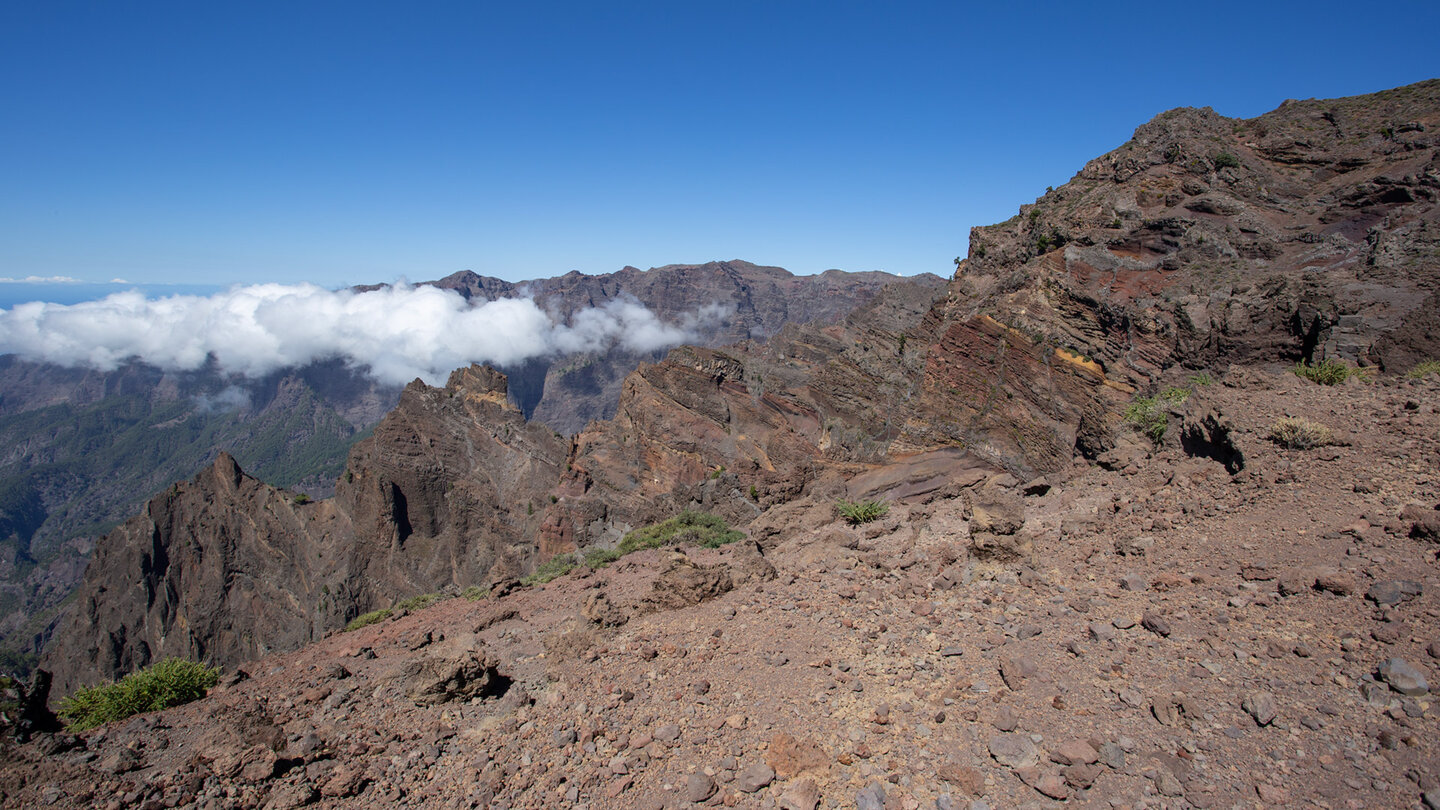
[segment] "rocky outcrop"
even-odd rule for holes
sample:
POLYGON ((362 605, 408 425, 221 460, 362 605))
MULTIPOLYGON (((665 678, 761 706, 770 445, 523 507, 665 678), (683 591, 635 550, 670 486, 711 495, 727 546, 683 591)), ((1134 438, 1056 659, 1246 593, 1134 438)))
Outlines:
POLYGON ((1119 148, 1088 163, 1076 176, 1002 224, 972 230, 968 255, 958 268, 945 300, 927 317, 923 335, 932 342, 916 412, 901 442, 920 447, 941 443, 964 446, 1024 475, 1055 472, 1077 451, 1092 457, 1106 450, 1117 405, 1161 382, 1172 369, 1203 369, 1232 363, 1318 361, 1327 357, 1403 372, 1420 360, 1440 356, 1440 330, 1435 329, 1436 241, 1440 232, 1440 84, 1439 80, 1355 98, 1290 102, 1254 120, 1227 119, 1208 109, 1178 109, 1156 117, 1119 148))
POLYGON ((507 398, 505 378, 492 370, 476 367, 456 371, 442 390, 414 382, 371 437, 354 448, 336 498, 315 503, 244 474, 232 457, 223 453, 207 471, 149 501, 144 512, 107 536, 99 545, 80 590, 79 602, 45 656, 60 691, 123 674, 170 655, 232 664, 315 640, 358 614, 411 595, 482 581, 499 561, 503 570, 518 571, 531 553, 514 549, 538 529, 537 505, 562 471, 570 443, 539 424, 527 423, 507 398))

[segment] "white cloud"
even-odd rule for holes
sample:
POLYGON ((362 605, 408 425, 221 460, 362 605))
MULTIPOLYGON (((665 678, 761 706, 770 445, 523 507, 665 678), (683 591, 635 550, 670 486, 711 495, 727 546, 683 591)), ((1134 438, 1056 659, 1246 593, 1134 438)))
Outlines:
POLYGON ((31 275, 23 278, 0 277, 0 283, 11 284, 75 284, 84 283, 82 280, 66 276, 54 276, 44 277, 31 275))
POLYGON ((0 312, 0 352, 17 354, 29 360, 110 370, 134 358, 168 370, 195 370, 212 358, 223 372, 253 377, 318 360, 341 358, 354 367, 366 367, 380 381, 399 384, 419 376, 433 385, 443 381, 451 370, 476 362, 506 366, 539 356, 605 349, 616 344, 635 351, 650 351, 697 339, 696 330, 716 323, 729 311, 715 304, 682 318, 680 323, 665 323, 634 298, 624 298, 573 313, 566 324, 559 322, 528 298, 503 299, 470 305, 455 292, 426 286, 399 285, 366 292, 332 291, 313 285, 264 284, 234 288, 209 297, 177 295, 150 300, 138 291, 117 293, 100 300, 71 305, 31 302, 0 312))

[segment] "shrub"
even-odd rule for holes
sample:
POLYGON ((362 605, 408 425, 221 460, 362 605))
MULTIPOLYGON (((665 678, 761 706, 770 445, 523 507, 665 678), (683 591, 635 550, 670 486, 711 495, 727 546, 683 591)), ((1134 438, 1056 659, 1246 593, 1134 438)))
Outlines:
POLYGON ((1419 363, 1410 369, 1405 376, 1410 379, 1422 379, 1432 374, 1440 373, 1440 360, 1427 360, 1419 363))
POLYGON ((363 614, 351 620, 344 628, 342 632, 350 632, 382 621, 388 618, 393 614, 391 608, 384 608, 363 614))
POLYGON ((1270 428, 1269 438, 1279 445, 1292 449, 1305 450, 1335 443, 1333 433, 1329 427, 1307 419, 1295 417, 1284 417, 1277 420, 1270 428))
POLYGON ((1239 168, 1241 165, 1238 159, 1233 154, 1226 152, 1221 152, 1214 157, 1214 165, 1217 170, 1228 167, 1233 168, 1239 168))
POLYGON ((1202 387, 1210 385, 1213 381, 1212 375, 1208 372, 1200 372, 1188 378, 1192 387, 1202 387))
POLYGON ((597 548, 591 548, 584 551, 582 560, 585 565, 593 569, 603 567, 616 560, 622 556, 621 552, 615 549, 597 548))
POLYGON ((470 601, 477 601, 489 597, 489 592, 477 585, 467 586, 462 592, 460 596, 470 601))
POLYGON ((69 731, 82 731, 144 712, 156 711, 190 702, 204 696, 207 689, 218 683, 219 669, 182 659, 170 658, 126 676, 116 683, 81 689, 60 702, 59 715, 69 720, 69 731))
POLYGON ((1154 396, 1134 399, 1123 413, 1123 420, 1158 445, 1162 442, 1168 427, 1168 408, 1184 403, 1192 393, 1189 388, 1171 387, 1154 396))
POLYGON ((407 611, 415 611, 423 609, 446 599, 450 598, 440 593, 431 593, 429 594, 419 595, 405 599, 398 603, 394 608, 407 611))
POLYGON ((836 511, 845 521, 852 525, 859 525, 877 520, 888 514, 889 508, 887 503, 877 500, 868 500, 859 502, 846 500, 841 500, 836 502, 836 511))
POLYGON ((562 554, 551 558, 538 566, 534 572, 521 580, 522 585, 528 586, 547 583, 568 573, 576 567, 577 563, 576 555, 571 554, 562 554))
POLYGON ((1367 371, 1350 366, 1335 358, 1326 358, 1313 366, 1303 360, 1292 369, 1296 375, 1316 383, 1326 385, 1335 385, 1343 383, 1351 377, 1366 377, 1367 371))
POLYGON ((730 528, 722 518, 709 513, 690 510, 686 510, 663 522, 631 531, 621 541, 617 548, 621 555, 644 549, 683 543, 691 543, 708 548, 715 548, 743 538, 745 534, 730 528))
POLYGON ((293 502, 298 505, 303 505, 311 503, 312 499, 308 494, 300 493, 295 495, 293 502))

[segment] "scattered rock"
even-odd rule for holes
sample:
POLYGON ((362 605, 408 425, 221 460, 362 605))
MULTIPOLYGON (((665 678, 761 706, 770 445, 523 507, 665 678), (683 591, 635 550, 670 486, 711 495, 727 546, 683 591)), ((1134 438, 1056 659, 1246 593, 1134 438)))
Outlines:
POLYGON ((1040 758, 1038 750, 1027 734, 1005 733, 992 737, 988 746, 989 753, 999 763, 1011 768, 1032 767, 1038 765, 1040 758))
POLYGON ((508 680, 498 673, 495 662, 480 652, 471 650, 450 657, 430 656, 410 660, 403 667, 401 677, 406 695, 418 705, 429 706, 456 700, 466 700, 489 693, 497 693, 508 680))
POLYGON ((780 793, 779 805, 782 810, 816 810, 820 801, 819 789, 814 780, 807 778, 790 781, 780 793))
POLYGON ((1366 598, 1382 607, 1390 607, 1419 596, 1423 590, 1423 586, 1417 582, 1405 580, 1391 580, 1376 583, 1366 592, 1366 598))
POLYGON ((755 763, 736 774, 734 785, 736 789, 746 793, 753 793, 767 786, 774 780, 776 773, 772 768, 763 763, 755 763))
POLYGON ((682 791, 682 795, 685 800, 692 803, 699 803, 705 801, 715 794, 717 786, 713 778, 703 773, 696 773, 687 776, 682 791))
POLYGON ((1392 657, 1381 664, 1378 670, 1379 677, 1395 691, 1401 694, 1411 697, 1416 697, 1428 694, 1428 684, 1423 674, 1415 667, 1403 659, 1396 657, 1392 657))
POLYGON ((809 739, 798 739, 786 733, 779 733, 773 737, 764 757, 765 761, 779 778, 790 779, 805 772, 826 768, 832 759, 817 743, 809 739))
POLYGON ((886 806, 887 795, 881 783, 875 782, 860 790, 856 795, 856 810, 885 810, 886 806))
POLYGON ((1257 725, 1262 726, 1270 725, 1276 717, 1278 712, 1274 696, 1267 692, 1252 692, 1245 697, 1242 702, 1242 708, 1253 718, 1257 725))

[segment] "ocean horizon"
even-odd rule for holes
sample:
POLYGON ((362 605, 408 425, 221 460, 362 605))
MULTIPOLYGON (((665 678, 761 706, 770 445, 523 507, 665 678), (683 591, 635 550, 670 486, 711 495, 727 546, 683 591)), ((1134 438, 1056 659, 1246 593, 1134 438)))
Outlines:
POLYGON ((157 284, 108 282, 102 283, 76 283, 15 282, 0 284, 0 310, 8 310, 19 304, 34 302, 43 302, 68 305, 101 299, 113 294, 135 290, 142 292, 148 298, 158 298, 179 295, 208 296, 226 289, 228 285, 205 284, 157 284))

